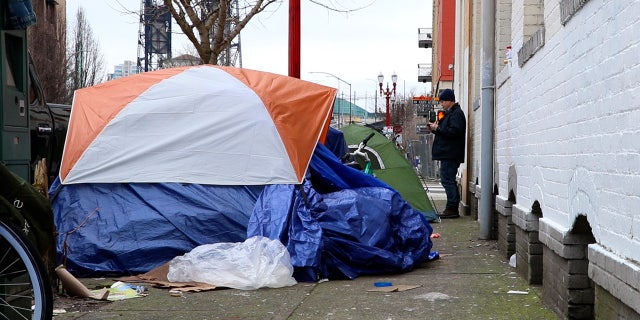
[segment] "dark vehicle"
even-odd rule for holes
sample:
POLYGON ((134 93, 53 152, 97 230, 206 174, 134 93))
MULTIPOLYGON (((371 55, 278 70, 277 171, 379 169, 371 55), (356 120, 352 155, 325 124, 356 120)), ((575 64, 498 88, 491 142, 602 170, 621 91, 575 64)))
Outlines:
MULTIPOLYGON (((0 118, 3 122, 0 145, 2 149, 0 160, 11 170, 27 181, 33 183, 36 165, 42 159, 46 159, 48 181, 52 181, 58 174, 71 107, 70 105, 48 104, 44 96, 44 92, 31 56, 27 53, 22 59, 28 60, 23 67, 6 67, 5 74, 9 75, 3 84, 2 101, 2 114, 0 118)), ((2 48, 8 52, 6 60, 19 60, 16 58, 10 59, 12 50, 7 48, 2 48)), ((5 66, 11 64, 7 62, 5 66)))
POLYGON ((46 159, 48 175, 49 181, 53 181, 58 174, 71 109, 71 105, 46 103, 43 90, 33 61, 29 54, 29 122, 31 145, 30 179, 33 183, 33 174, 37 163, 42 159, 46 159))

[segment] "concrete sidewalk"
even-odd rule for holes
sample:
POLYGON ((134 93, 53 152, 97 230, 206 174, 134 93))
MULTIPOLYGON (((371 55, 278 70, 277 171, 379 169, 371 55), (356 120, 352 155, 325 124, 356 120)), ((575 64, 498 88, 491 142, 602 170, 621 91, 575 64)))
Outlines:
MULTIPOLYGON (((515 270, 499 252, 495 241, 478 240, 479 224, 468 215, 432 224, 434 231, 442 236, 434 240, 433 251, 439 251, 440 259, 427 263, 408 273, 396 275, 360 277, 354 280, 330 281, 315 283, 299 283, 291 287, 248 291, 232 289, 222 289, 197 293, 187 293, 179 297, 172 296, 167 289, 150 288, 149 296, 114 302, 104 302, 61 297, 57 298, 56 307, 65 309, 67 313, 56 315, 54 319, 247 319, 364 319, 368 320, 429 319, 559 319, 556 315, 542 304, 540 287, 528 285, 525 280, 515 274, 515 270), (390 282, 394 285, 420 286, 414 289, 398 292, 371 292, 376 282, 390 282)), ((427 181, 426 186, 437 210, 444 208, 446 197, 437 182, 427 181)), ((79 279, 91 289, 111 285, 114 281, 110 279, 79 279)))

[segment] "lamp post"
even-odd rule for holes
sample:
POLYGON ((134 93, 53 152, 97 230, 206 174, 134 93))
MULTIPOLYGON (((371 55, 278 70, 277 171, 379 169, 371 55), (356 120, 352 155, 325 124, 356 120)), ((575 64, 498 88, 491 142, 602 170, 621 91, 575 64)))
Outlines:
POLYGON ((380 93, 381 96, 384 95, 386 99, 386 110, 385 127, 391 127, 390 110, 390 100, 392 93, 395 98, 396 93, 397 75, 394 73, 391 77, 393 86, 391 90, 390 90, 388 82, 387 83, 386 89, 383 90, 384 75, 381 72, 378 76, 378 81, 380 93))
POLYGON ((352 99, 351 90, 351 83, 347 82, 339 77, 333 74, 326 72, 308 72, 310 73, 323 74, 328 75, 340 81, 345 83, 345 84, 349 85, 349 108, 350 112, 349 117, 349 123, 350 125, 352 121, 351 116, 352 99))

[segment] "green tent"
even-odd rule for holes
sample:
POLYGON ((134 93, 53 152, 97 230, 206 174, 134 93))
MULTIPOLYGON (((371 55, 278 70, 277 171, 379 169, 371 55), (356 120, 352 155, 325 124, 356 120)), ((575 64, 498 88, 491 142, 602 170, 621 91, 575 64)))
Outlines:
POLYGON ((367 142, 366 152, 368 153, 375 176, 392 187, 415 209, 423 212, 428 221, 434 221, 439 219, 416 172, 411 164, 393 142, 377 131, 371 128, 353 124, 339 129, 344 133, 344 137, 351 152, 356 149, 359 143, 371 133, 374 132, 374 136, 367 142))

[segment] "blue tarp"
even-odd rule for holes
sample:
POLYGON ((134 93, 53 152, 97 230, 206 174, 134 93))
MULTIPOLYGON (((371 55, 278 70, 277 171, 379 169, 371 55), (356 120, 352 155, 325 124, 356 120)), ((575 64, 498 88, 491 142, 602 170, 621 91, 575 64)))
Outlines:
POLYGON ((260 196, 249 222, 248 236, 262 235, 274 239, 280 239, 290 252, 296 279, 300 281, 316 281, 318 276, 333 279, 352 279, 362 275, 384 274, 405 272, 428 260, 432 244, 430 237, 432 229, 422 213, 413 209, 407 202, 402 199, 399 193, 376 178, 344 165, 326 148, 319 144, 312 160, 309 176, 303 186, 281 185, 267 186, 260 196), (315 191, 316 186, 328 192, 322 195, 315 191))
POLYGON ((344 137, 344 133, 341 131, 330 126, 329 128, 325 145, 331 152, 339 158, 342 158, 349 150, 348 146, 344 137))
POLYGON ((310 165, 306 181, 303 185, 236 186, 212 186, 170 183, 160 184, 119 184, 61 185, 56 181, 50 190, 58 234, 57 243, 58 255, 69 271, 79 276, 88 276, 144 273, 202 244, 221 242, 240 242, 253 235, 262 235, 281 240, 288 248, 296 271, 294 275, 298 281, 316 281, 320 276, 332 279, 354 278, 360 275, 405 272, 428 260, 432 244, 430 238, 432 229, 421 213, 415 210, 393 189, 374 177, 343 165, 331 151, 319 143, 310 165))
POLYGON ((200 245, 219 242, 241 242, 245 240, 247 223, 256 200, 262 190, 262 186, 216 186, 172 183, 158 184, 92 184, 60 185, 57 178, 51 188, 54 222, 57 229, 57 250, 59 258, 69 271, 78 276, 123 275, 144 273, 200 245))

